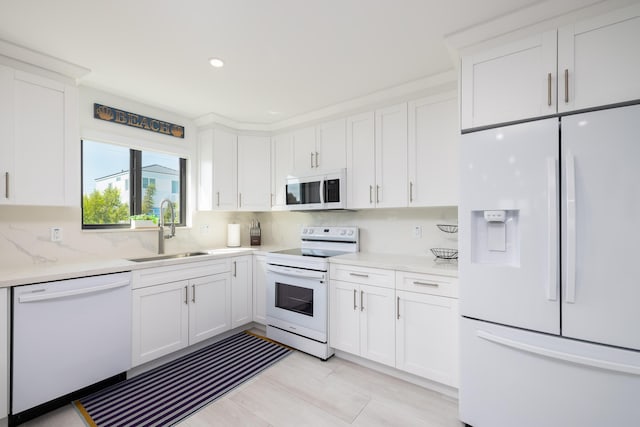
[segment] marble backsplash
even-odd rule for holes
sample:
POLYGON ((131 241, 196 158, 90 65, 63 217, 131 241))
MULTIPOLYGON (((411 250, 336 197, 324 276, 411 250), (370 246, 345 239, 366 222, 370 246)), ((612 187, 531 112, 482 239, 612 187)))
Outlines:
MULTIPOLYGON (((177 227, 176 237, 165 241, 165 253, 171 253, 195 250, 220 248, 226 245, 227 223, 241 223, 241 245, 249 246, 249 228, 251 220, 255 218, 261 222, 263 246, 287 248, 299 246, 299 231, 303 225, 356 225, 360 227, 361 251, 420 255, 429 253, 429 247, 457 247, 457 235, 444 233, 435 228, 437 223, 457 223, 457 207, 442 208, 379 209, 373 210, 334 212, 198 212, 194 213, 192 227, 177 227), (422 228, 422 236, 418 238, 413 237, 413 228, 417 225, 422 228)), ((80 208, 1 206, 0 214, 0 271, 27 267, 31 265, 71 263, 109 259, 151 256, 157 253, 158 232, 153 230, 81 230, 81 212, 80 208), (62 227, 62 241, 50 242, 50 227, 62 227)))

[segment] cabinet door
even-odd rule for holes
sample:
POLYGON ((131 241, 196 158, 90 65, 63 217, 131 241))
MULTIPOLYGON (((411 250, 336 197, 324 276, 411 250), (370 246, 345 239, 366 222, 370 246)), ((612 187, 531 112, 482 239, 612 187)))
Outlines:
MULTIPOLYGON (((15 204, 36 205, 64 205, 66 201, 66 181, 76 170, 66 163, 65 124, 65 85, 28 74, 16 71, 14 83, 14 158, 13 175, 10 179, 10 197, 15 204)), ((76 205, 79 199, 75 199, 76 205)))
POLYGON ((276 210, 280 210, 286 207, 286 179, 294 171, 293 148, 293 138, 292 134, 288 133, 275 136, 272 140, 272 186, 273 200, 272 209, 276 210))
POLYGON ((251 322, 253 317, 252 304, 252 255, 248 256, 236 257, 232 258, 231 297, 232 304, 231 307, 231 314, 232 318, 231 325, 231 329, 251 322))
POLYGON ((635 5, 599 17, 560 29, 558 35, 558 61, 559 89, 558 110, 562 112, 633 100, 640 98, 640 57, 637 44, 640 39, 640 5, 635 5))
POLYGON ((462 107, 462 125, 463 129, 553 114, 556 112, 556 73, 557 31, 551 31, 514 43, 471 56, 462 57, 461 83, 462 107))
POLYGON ((294 163, 294 174, 305 174, 317 170, 316 163, 316 136, 314 126, 293 131, 291 135, 293 143, 294 163))
POLYGON ((346 168, 346 122, 344 118, 319 125, 316 129, 316 154, 315 163, 317 168, 325 170, 329 170, 342 168, 346 168))
POLYGON ((376 127, 375 138, 376 154, 376 186, 374 192, 377 207, 406 207, 408 200, 407 148, 407 104, 404 103, 376 111, 375 123, 376 127))
POLYGON ((360 285, 360 356, 387 365, 395 367, 395 319, 396 311, 395 290, 391 289, 364 285, 360 285))
POLYGON ((235 210, 237 207, 237 139, 235 135, 215 128, 214 133, 213 149, 212 153, 213 157, 213 210, 235 210))
POLYGON ((133 299, 132 304, 132 365, 136 366, 173 352, 187 346, 189 342, 189 319, 188 290, 189 282, 185 280, 161 285, 147 287, 133 290, 132 295, 133 299))
POLYGON ((8 402, 9 398, 8 394, 9 386, 9 348, 10 310, 8 295, 9 288, 0 289, 0 418, 6 417, 8 413, 8 402))
POLYGON ((213 210, 215 198, 213 192, 213 146, 214 132, 211 128, 198 133, 197 152, 198 174, 197 199, 197 210, 213 210))
POLYGON ((271 173, 270 169, 271 143, 269 137, 257 136, 238 136, 238 204, 239 210, 256 212, 257 211, 267 211, 271 209, 271 173))
POLYGON ((375 207, 375 199, 374 195, 375 185, 375 140, 374 136, 375 122, 375 116, 373 111, 347 118, 346 123, 347 133, 347 206, 351 209, 370 208, 375 207))
POLYGON ((11 186, 14 168, 13 160, 13 129, 14 125, 13 114, 13 70, 9 68, 0 65, 0 166, 0 204, 10 203, 13 192, 11 186))
POLYGON ((359 286, 346 282, 330 280, 330 318, 329 322, 330 330, 329 343, 331 347, 340 350, 360 356, 360 335, 359 286))
POLYGON ((396 340, 397 358, 396 367, 407 372, 457 388, 458 376, 458 299, 401 291, 397 291, 397 319, 396 340))
POLYGON ((266 325, 266 287, 267 283, 266 256, 254 256, 253 271, 253 321, 261 324, 266 325))
POLYGON ((454 92, 445 95, 413 101, 409 103, 408 128, 409 148, 408 152, 409 180, 409 206, 458 206, 459 169, 458 148, 460 135, 458 123, 457 99, 454 92))
POLYGON ((219 274, 192 279, 188 282, 189 288, 189 344, 193 344, 209 338, 231 329, 231 321, 230 316, 231 308, 230 304, 231 298, 231 280, 228 272, 219 274))

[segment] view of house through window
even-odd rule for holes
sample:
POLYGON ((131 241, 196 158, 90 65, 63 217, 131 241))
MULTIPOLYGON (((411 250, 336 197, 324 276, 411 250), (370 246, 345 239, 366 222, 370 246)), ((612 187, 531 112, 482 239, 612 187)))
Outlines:
MULTIPOLYGON (((82 194, 83 228, 129 227, 131 218, 153 219, 157 221, 160 214, 160 203, 167 198, 174 207, 176 224, 184 225, 182 214, 185 204, 185 184, 184 180, 186 161, 176 156, 148 151, 139 151, 116 145, 84 140, 82 144, 82 194)), ((166 215, 166 222, 170 222, 170 216, 166 215)))

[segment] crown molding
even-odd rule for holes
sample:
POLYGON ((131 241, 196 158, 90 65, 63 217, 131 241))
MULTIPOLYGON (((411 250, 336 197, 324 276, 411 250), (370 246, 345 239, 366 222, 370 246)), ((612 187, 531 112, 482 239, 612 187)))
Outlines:
POLYGON ((14 44, 4 40, 0 40, 0 55, 7 57, 8 59, 13 60, 50 71, 75 80, 75 81, 88 74, 91 70, 87 68, 65 61, 61 59, 14 44))

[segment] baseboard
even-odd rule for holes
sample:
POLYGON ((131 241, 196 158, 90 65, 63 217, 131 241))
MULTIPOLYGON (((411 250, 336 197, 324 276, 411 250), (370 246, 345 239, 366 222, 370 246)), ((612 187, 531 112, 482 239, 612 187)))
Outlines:
POLYGON ((436 392, 442 394, 444 397, 449 398, 457 402, 458 398, 458 389, 405 372, 373 361, 338 350, 335 350, 335 357, 343 359, 365 367, 388 375, 436 392))

